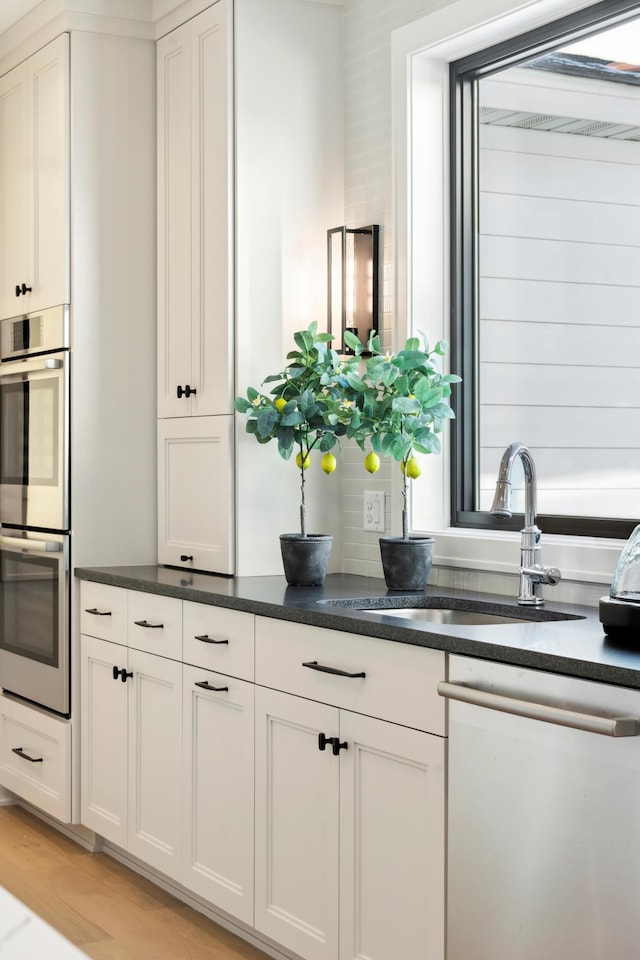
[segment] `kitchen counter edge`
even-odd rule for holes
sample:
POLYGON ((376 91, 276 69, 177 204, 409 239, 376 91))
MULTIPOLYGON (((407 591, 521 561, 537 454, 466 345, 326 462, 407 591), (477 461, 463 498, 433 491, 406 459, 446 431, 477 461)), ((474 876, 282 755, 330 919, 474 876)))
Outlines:
MULTIPOLYGON (((237 610, 260 616, 419 646, 590 680, 640 689, 640 635, 638 645, 613 643, 604 634, 595 609, 547 602, 546 609, 577 615, 582 619, 476 627, 404 622, 388 612, 364 616, 361 611, 324 605, 318 601, 359 597, 384 597, 388 593, 383 580, 347 574, 330 574, 322 587, 289 587, 283 576, 232 578, 150 565, 123 567, 78 567, 73 571, 78 579, 237 610)), ((502 607, 507 615, 517 611, 517 604, 510 597, 428 587, 426 595, 490 600, 502 607)))

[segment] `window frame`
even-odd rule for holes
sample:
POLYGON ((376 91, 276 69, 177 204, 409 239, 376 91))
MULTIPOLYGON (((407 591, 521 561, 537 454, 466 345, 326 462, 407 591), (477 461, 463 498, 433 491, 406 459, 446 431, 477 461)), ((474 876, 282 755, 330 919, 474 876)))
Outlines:
MULTIPOLYGON (((640 16, 639 0, 605 0, 597 4, 561 17, 551 22, 449 63, 450 231, 450 303, 452 368, 462 376, 463 382, 457 387, 452 403, 457 416, 452 426, 451 475, 451 527, 492 531, 521 530, 524 515, 516 513, 510 521, 498 520, 485 511, 476 510, 474 504, 479 472, 479 410, 478 393, 479 371, 478 334, 478 131, 477 81, 522 61, 606 28, 640 16)), ((638 520, 538 514, 539 524, 546 533, 583 537, 627 539, 638 520)))

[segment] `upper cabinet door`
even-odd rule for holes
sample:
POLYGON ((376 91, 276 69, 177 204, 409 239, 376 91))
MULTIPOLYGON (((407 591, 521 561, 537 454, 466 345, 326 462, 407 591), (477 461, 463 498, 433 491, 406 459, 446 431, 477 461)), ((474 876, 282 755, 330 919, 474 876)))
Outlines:
POLYGON ((226 414, 232 412, 232 192, 232 100, 230 23, 227 16, 227 0, 222 0, 158 42, 158 416, 165 417, 226 414))
POLYGON ((30 110, 29 115, 30 152, 32 157, 30 192, 29 231, 31 276, 26 283, 33 288, 27 300, 29 310, 44 309, 70 300, 69 279, 70 168, 69 75, 69 35, 65 33, 39 51, 28 61, 30 110))
POLYGON ((69 61, 68 34, 62 34, 0 80, 0 319, 69 302, 69 61))
POLYGON ((28 278, 28 209, 29 203, 28 154, 27 89, 27 69, 24 63, 0 79, 0 318, 16 315, 21 310, 20 299, 16 299, 16 287, 28 278))

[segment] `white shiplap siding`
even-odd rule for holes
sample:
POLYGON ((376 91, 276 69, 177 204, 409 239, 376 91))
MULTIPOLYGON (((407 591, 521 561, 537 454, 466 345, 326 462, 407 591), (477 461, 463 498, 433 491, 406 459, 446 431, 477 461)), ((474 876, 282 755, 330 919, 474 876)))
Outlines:
POLYGON ((517 439, 531 447, 537 468, 539 513, 637 518, 640 513, 640 143, 481 124, 480 177, 480 509, 489 508, 503 447, 517 439))

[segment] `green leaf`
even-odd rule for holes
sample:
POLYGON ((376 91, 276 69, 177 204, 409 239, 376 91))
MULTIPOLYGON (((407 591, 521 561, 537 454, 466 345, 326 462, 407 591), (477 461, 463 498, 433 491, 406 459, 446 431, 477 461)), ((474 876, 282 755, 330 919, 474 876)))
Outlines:
MULTIPOLYGON (((420 398, 423 408, 430 409, 434 407, 441 402, 443 392, 440 387, 432 387, 426 391, 420 398)), ((415 395, 419 397, 419 394, 415 395)))
POLYGON ((335 435, 331 433, 327 433, 322 436, 319 446, 320 451, 325 452, 329 451, 336 445, 337 441, 335 435))
POLYGON ((236 397, 234 401, 234 409, 241 413, 245 413, 252 409, 252 404, 246 399, 242 397, 236 397))
POLYGON ((290 459, 293 449, 293 440, 289 443, 285 443, 280 436, 278 439, 278 451, 282 459, 286 460, 290 459))
POLYGON ((438 340, 434 348, 434 352, 439 355, 442 356, 446 355, 449 345, 447 340, 438 340))
POLYGON ((417 338, 409 338, 406 342, 404 349, 404 351, 420 351, 421 347, 421 341, 417 338))
POLYGON ((263 438, 269 437, 278 419, 278 414, 274 407, 268 406, 261 409, 257 419, 257 434, 263 438))
POLYGON ((286 359, 302 359, 303 355, 298 351, 291 351, 286 355, 286 359))
POLYGON ((263 380, 263 384, 280 381, 284 378, 282 374, 274 374, 276 375, 271 375, 267 377, 263 380))
POLYGON ((316 340, 319 342, 330 343, 334 338, 333 334, 327 333, 321 333, 317 335, 316 340))
POLYGON ((386 387, 390 387, 398 378, 400 376, 400 372, 396 366, 390 363, 391 364, 385 364, 386 369, 382 372, 382 382, 386 387))
POLYGON ((296 365, 292 365, 287 368, 287 373, 290 379, 297 379, 305 373, 307 368, 303 366, 296 365))
POLYGON ((296 426, 304 422, 304 418, 297 409, 295 409, 289 413, 283 412, 280 419, 280 423, 282 427, 296 426))
POLYGON ((462 382, 462 378, 460 376, 453 374, 448 374, 441 377, 441 382, 446 383, 457 383, 462 382))
POLYGON ((247 420, 245 429, 248 434, 256 434, 257 428, 257 420, 254 418, 247 420))
POLYGON ((294 340, 296 344, 303 353, 308 353, 313 347, 314 339, 313 334, 308 330, 303 331, 298 331, 294 333, 294 340))
MULTIPOLYGON (((382 444, 382 438, 380 434, 374 433, 371 437, 371 446, 373 451, 379 454, 383 453, 382 444)), ((363 447, 364 450, 364 444, 363 447)))
POLYGON ((412 448, 412 438, 405 436, 399 436, 394 438, 394 440, 391 446, 391 452, 395 460, 400 461, 406 458, 406 457, 412 448))
POLYGON ((414 369, 423 365, 428 358, 426 357, 424 352, 420 350, 404 350, 398 355, 398 359, 401 360, 403 369, 408 370, 414 369))
POLYGON ((247 388, 247 394, 249 401, 253 402, 254 400, 258 399, 260 395, 258 391, 252 387, 247 388))
POLYGON ((298 407, 302 415, 308 419, 316 413, 317 405, 313 393, 309 390, 304 390, 298 400, 298 407))
POLYGON ((429 433, 428 436, 421 437, 419 441, 416 437, 415 444, 416 450, 422 453, 430 453, 439 454, 441 451, 441 443, 438 437, 434 433, 429 433))
POLYGON ((449 405, 445 403, 439 403, 430 411, 434 418, 443 419, 455 419, 455 413, 449 405))
POLYGON ((380 339, 376 332, 372 331, 369 336, 367 347, 372 354, 376 354, 380 353, 381 347, 380 339))
POLYGON ((356 373, 352 372, 347 372, 346 379, 350 387, 354 390, 359 393, 366 391, 367 385, 363 381, 356 373))
POLYGON ((421 407, 419 402, 416 398, 400 397, 395 397, 392 402, 392 410, 397 413, 404 414, 411 414, 420 412, 421 407))
POLYGON ((344 341, 346 346, 353 350, 358 357, 363 351, 363 346, 358 337, 354 335, 350 330, 344 330, 344 341))

